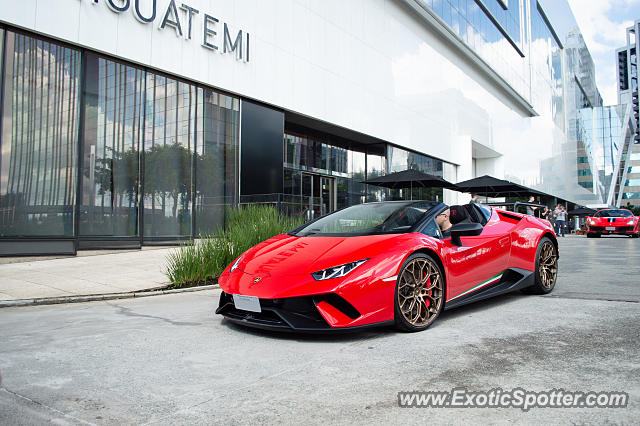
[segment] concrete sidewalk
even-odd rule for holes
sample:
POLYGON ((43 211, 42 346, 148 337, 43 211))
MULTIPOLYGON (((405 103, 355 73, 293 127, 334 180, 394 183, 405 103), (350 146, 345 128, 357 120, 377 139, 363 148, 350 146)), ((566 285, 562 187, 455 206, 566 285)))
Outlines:
POLYGON ((166 256, 177 247, 145 247, 141 250, 115 251, 80 251, 77 256, 53 258, 4 258, 0 260, 0 301, 93 295, 115 293, 125 293, 164 287, 169 284, 166 272, 166 256))

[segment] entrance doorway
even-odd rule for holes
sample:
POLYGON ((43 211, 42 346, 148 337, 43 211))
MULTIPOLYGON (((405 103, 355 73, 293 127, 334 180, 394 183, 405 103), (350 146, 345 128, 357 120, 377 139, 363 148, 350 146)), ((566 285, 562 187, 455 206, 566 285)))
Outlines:
POLYGON ((306 219, 309 220, 331 212, 335 210, 337 196, 335 178, 318 174, 289 170, 285 170, 285 189, 288 194, 292 195, 299 200, 300 210, 306 219))
POLYGON ((308 219, 312 219, 319 216, 329 213, 335 209, 335 178, 303 172, 301 175, 302 183, 301 187, 302 191, 302 201, 306 208, 308 219))

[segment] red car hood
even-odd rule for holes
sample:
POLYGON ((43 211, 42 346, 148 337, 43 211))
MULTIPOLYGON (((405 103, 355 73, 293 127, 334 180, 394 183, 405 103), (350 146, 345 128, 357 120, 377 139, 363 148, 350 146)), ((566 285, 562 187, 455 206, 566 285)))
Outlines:
POLYGON ((228 267, 220 277, 218 282, 223 290, 228 293, 249 295, 264 298, 280 298, 331 292, 346 282, 371 273, 383 264, 396 264, 400 259, 392 255, 376 262, 367 262, 356 270, 357 272, 335 280, 317 281, 312 278, 311 273, 343 264, 376 256, 415 238, 414 234, 362 236, 354 237, 322 237, 318 236, 300 237, 281 235, 272 238, 254 247, 243 254, 236 270, 232 273, 228 267))
POLYGON ((320 236, 298 237, 286 235, 280 235, 272 238, 252 248, 243 255, 237 268, 249 274, 267 274, 271 276, 288 276, 312 273, 320 270, 350 262, 369 258, 385 250, 391 240, 402 238, 404 235, 383 235, 348 237, 324 237, 320 236))

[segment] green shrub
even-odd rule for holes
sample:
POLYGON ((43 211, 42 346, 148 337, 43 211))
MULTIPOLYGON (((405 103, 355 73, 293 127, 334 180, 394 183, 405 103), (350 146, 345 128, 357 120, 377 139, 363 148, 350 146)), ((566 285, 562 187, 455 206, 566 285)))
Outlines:
POLYGON ((281 215, 277 212, 276 208, 271 206, 250 205, 238 208, 229 208, 226 213, 226 229, 220 229, 213 235, 206 235, 198 240, 186 243, 170 253, 167 258, 167 275, 174 288, 212 283, 229 264, 238 256, 253 246, 276 235, 285 233, 305 222, 302 218, 293 218, 281 215))

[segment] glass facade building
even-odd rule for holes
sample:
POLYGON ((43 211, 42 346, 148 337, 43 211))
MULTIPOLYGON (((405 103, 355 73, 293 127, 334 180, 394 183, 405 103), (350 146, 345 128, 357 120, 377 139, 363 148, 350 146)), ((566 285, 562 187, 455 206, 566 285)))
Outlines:
MULTIPOLYGON (((631 27, 626 29, 626 45, 616 50, 617 81, 618 104, 630 104, 636 124, 640 121, 640 89, 638 85, 638 52, 640 48, 640 20, 636 20, 631 27)), ((638 168, 640 164, 640 127, 638 127, 634 139, 634 145, 629 148, 630 152, 623 165, 625 170, 622 174, 623 186, 620 206, 632 205, 636 207, 640 206, 640 183, 638 179, 640 175, 638 168)))
POLYGON ((582 147, 581 154, 578 158, 578 176, 584 187, 595 194, 608 205, 620 205, 623 196, 622 192, 624 175, 624 167, 631 152, 635 130, 631 116, 631 108, 627 105, 617 105, 579 109, 576 124, 580 126, 579 141, 582 147))

